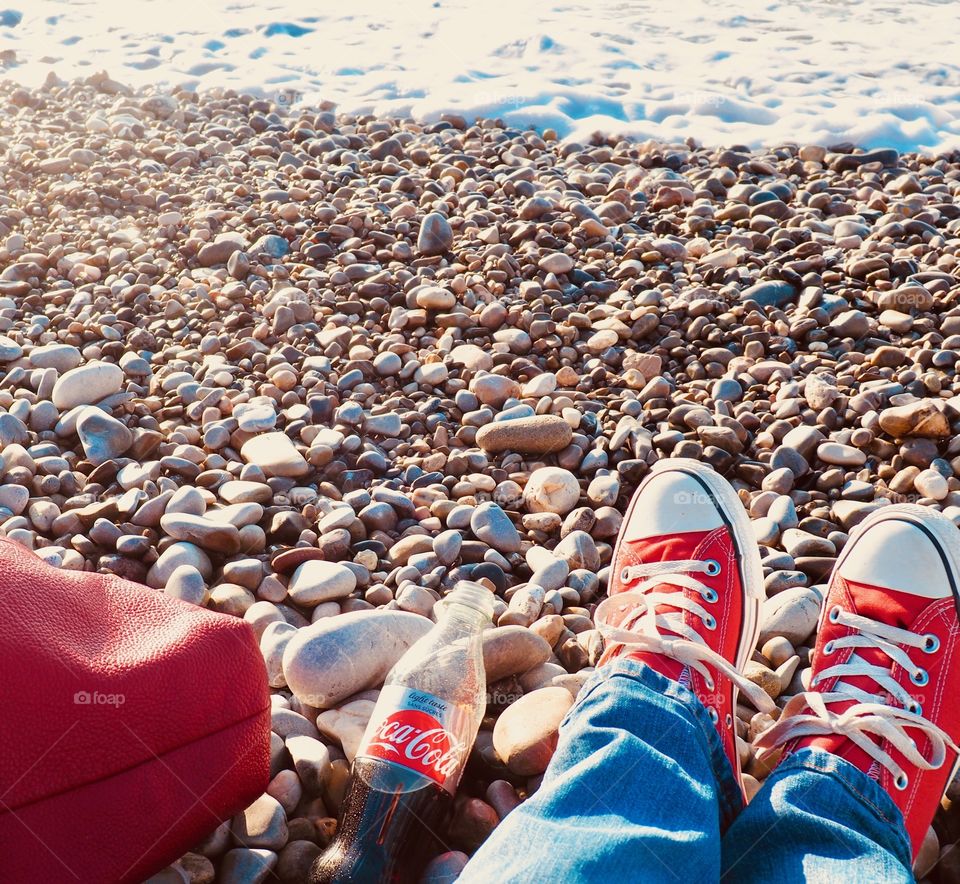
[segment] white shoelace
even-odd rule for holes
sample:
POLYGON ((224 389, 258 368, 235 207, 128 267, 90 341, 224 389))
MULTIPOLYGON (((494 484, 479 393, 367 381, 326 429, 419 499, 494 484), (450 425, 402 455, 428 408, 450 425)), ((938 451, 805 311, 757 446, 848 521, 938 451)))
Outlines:
MULTIPOLYGON (((754 745, 761 750, 761 757, 778 746, 799 737, 834 734, 846 737, 892 774, 897 789, 905 789, 908 783, 906 772, 871 736, 886 740, 912 764, 923 770, 937 769, 944 763, 947 748, 960 752, 948 733, 922 716, 922 709, 905 688, 894 679, 890 668, 871 664, 855 651, 845 663, 829 666, 818 673, 810 687, 833 678, 838 679, 830 692, 810 691, 793 696, 785 706, 780 720, 757 737, 754 745), (868 677, 887 693, 872 694, 847 683, 848 677, 868 677), (906 728, 913 728, 928 737, 931 749, 931 760, 924 758, 906 728), (830 711, 827 704, 853 700, 854 704, 840 714, 830 711), (890 698, 901 706, 892 705, 890 698)), ((851 634, 826 642, 822 653, 829 655, 842 648, 876 648, 909 673, 914 685, 923 686, 929 681, 926 671, 915 664, 902 645, 932 653, 939 649, 939 642, 933 634, 922 635, 844 611, 837 606, 830 611, 829 622, 857 630, 851 634)))
MULTIPOLYGON (((716 618, 699 602, 680 591, 651 591, 655 586, 665 584, 694 591, 708 604, 718 601, 718 595, 714 590, 688 575, 692 573, 716 574, 717 563, 711 561, 680 560, 633 565, 623 568, 622 582, 642 581, 631 590, 608 597, 596 609, 595 622, 605 642, 623 645, 631 650, 662 654, 699 673, 704 679, 708 690, 714 690, 715 682, 707 667, 711 667, 737 685, 759 711, 771 713, 776 707, 766 692, 743 676, 734 665, 712 649, 695 629, 684 621, 684 610, 698 617, 707 629, 712 630, 717 626, 716 618), (617 625, 611 625, 628 607, 634 609, 617 625), (680 610, 657 614, 657 607, 667 605, 680 610), (661 628, 682 637, 677 638, 661 635, 661 628)), ((711 716, 719 713, 710 706, 711 716)))

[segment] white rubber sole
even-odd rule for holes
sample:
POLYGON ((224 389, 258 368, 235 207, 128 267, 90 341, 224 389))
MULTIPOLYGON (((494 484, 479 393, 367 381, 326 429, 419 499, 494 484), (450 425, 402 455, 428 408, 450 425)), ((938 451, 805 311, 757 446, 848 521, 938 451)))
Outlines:
MULTIPOLYGON (((710 494, 731 527, 736 542, 743 595, 742 603, 743 619, 735 666, 741 673, 752 656, 760 633, 760 608, 766 597, 764 586, 763 571, 759 551, 748 514, 732 486, 709 466, 688 458, 667 458, 657 462, 638 488, 625 514, 623 526, 628 524, 633 514, 633 509, 645 485, 654 477, 670 471, 678 471, 694 477, 710 494)), ((735 774, 739 783, 741 772, 739 762, 739 753, 735 753, 735 774)), ((739 691, 733 684, 732 702, 735 714, 739 691)), ((619 536, 611 559, 616 562, 621 543, 619 536)))

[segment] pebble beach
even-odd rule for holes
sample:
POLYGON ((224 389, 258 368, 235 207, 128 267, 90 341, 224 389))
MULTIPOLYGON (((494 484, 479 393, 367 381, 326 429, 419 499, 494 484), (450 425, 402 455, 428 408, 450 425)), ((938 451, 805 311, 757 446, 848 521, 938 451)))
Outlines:
MULTIPOLYGON (((731 480, 750 515, 763 555, 766 594, 760 640, 746 674, 780 706, 805 687, 826 578, 856 525, 877 508, 903 500, 939 509, 960 526, 960 204, 960 154, 789 142, 763 148, 599 135, 578 140, 553 129, 444 112, 434 119, 339 111, 331 102, 297 105, 227 88, 153 90, 97 74, 30 87, 5 79, 0 86, 0 530, 61 569, 106 571, 249 622, 259 638, 273 693, 272 778, 266 793, 153 882, 300 882, 332 835, 351 760, 388 669, 430 627, 434 606, 459 579, 479 581, 496 594, 495 625, 483 636, 489 705, 430 881, 450 881, 505 815, 536 788, 556 745, 559 724, 603 649, 593 618, 627 501, 658 458, 680 456, 706 461, 731 480)), ((917 860, 917 879, 935 884, 959 882, 960 783, 953 783, 917 860)), ((772 720, 745 703, 738 708, 738 742, 749 794, 761 784, 776 756, 759 762, 750 743, 772 720)))

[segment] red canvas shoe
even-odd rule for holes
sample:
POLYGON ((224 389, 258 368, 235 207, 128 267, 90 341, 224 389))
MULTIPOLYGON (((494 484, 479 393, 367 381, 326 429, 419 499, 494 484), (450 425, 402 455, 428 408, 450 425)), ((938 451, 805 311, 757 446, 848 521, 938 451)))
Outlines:
POLYGON ((758 637, 760 605, 764 597, 762 567, 749 519, 734 489, 710 467, 689 459, 673 458, 658 462, 637 491, 627 511, 612 558, 607 597, 596 610, 596 621, 607 645, 599 665, 624 655, 644 662, 659 673, 690 688, 707 709, 716 726, 736 778, 740 775, 734 720, 738 689, 743 690, 759 710, 769 712, 775 708, 768 695, 738 672, 751 657, 758 637))
POLYGON ((782 744, 787 755, 803 747, 816 747, 843 757, 881 784, 902 811, 915 856, 957 763, 958 751, 954 742, 960 735, 960 707, 953 699, 960 688, 960 669, 954 661, 960 648, 958 605, 960 582, 960 533, 951 521, 932 509, 909 505, 891 505, 868 517, 846 546, 835 567, 826 598, 812 661, 811 690, 788 701, 780 721, 759 737, 756 744, 765 751, 782 744))

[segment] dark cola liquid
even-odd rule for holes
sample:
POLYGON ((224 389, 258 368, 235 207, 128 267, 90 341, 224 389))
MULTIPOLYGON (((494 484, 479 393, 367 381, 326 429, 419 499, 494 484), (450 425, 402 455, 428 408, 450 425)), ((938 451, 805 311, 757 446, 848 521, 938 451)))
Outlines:
POLYGON ((343 800, 337 834, 330 846, 317 860, 312 869, 310 884, 416 884, 427 861, 444 849, 442 837, 452 805, 452 795, 431 780, 392 762, 364 758, 354 762, 350 783, 343 800))

